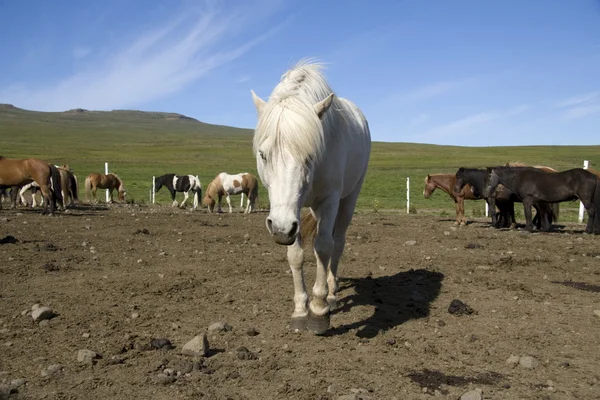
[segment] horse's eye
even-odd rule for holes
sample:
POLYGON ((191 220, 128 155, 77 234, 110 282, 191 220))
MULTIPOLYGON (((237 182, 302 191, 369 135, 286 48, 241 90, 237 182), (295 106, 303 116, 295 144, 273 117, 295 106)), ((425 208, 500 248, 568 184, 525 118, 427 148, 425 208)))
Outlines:
POLYGON ((266 162, 266 158, 265 154, 261 151, 259 151, 259 154, 261 158, 264 161, 262 162, 266 162))

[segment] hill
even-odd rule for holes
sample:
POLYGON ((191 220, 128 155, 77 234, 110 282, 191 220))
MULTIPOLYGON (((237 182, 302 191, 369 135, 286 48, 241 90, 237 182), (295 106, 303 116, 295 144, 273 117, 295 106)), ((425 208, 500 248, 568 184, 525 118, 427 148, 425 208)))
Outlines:
MULTIPOLYGON (((204 186, 219 172, 226 171, 231 173, 245 171, 257 174, 251 143, 253 130, 208 124, 180 114, 130 110, 96 111, 77 109, 60 112, 41 112, 25 110, 4 104, 0 108, 0 154, 10 158, 38 157, 57 164, 69 163, 81 180, 91 172, 103 172, 104 162, 108 162, 110 170, 119 174, 126 183, 129 197, 139 201, 147 201, 152 176, 172 172, 183 174, 198 174, 204 186)), ((445 194, 437 193, 429 200, 422 199, 423 179, 429 173, 454 173, 460 167, 481 167, 515 161, 545 165, 561 170, 582 166, 583 160, 588 159, 593 165, 600 166, 600 146, 534 146, 512 147, 470 147, 374 142, 368 174, 357 206, 364 210, 405 209, 406 177, 411 177, 411 193, 412 203, 417 211, 432 210, 444 214, 454 214, 454 205, 445 194)), ((482 202, 468 202, 467 213, 480 215, 483 209, 482 202)), ((261 188, 259 203, 267 204, 266 192, 261 188)), ((159 193, 156 198, 163 203, 168 199, 167 193, 159 193)))

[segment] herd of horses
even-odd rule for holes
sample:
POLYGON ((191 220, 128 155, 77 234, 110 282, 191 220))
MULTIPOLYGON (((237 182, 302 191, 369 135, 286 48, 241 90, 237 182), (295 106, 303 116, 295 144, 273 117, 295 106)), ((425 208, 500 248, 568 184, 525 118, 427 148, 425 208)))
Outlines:
POLYGON ((600 234, 600 172, 590 169, 576 168, 560 172, 546 166, 528 166, 521 163, 509 163, 505 165, 480 169, 460 167, 455 174, 428 174, 425 179, 424 197, 429 199, 436 188, 440 188, 454 200, 456 207, 456 225, 462 225, 468 223, 464 214, 464 200, 485 200, 491 211, 491 223, 496 228, 516 227, 514 203, 523 203, 526 222, 525 227, 528 231, 533 231, 534 227, 541 231, 550 231, 553 223, 557 221, 559 216, 559 203, 567 201, 580 200, 588 214, 588 221, 585 229, 586 233, 600 234), (532 208, 536 209, 536 216, 532 218, 532 208))
MULTIPOLYGON (((11 203, 11 208, 15 208, 18 204, 29 205, 24 195, 30 189, 32 197, 32 208, 37 206, 36 193, 41 192, 41 203, 44 207, 42 214, 50 213, 52 216, 57 208, 64 210, 79 202, 78 180, 68 165, 56 166, 36 158, 22 159, 10 159, 0 156, 0 209, 2 209, 2 200, 7 197, 11 203)), ((225 196, 231 214, 232 210, 230 195, 241 195, 247 195, 247 205, 243 213, 249 213, 255 210, 258 196, 258 179, 250 173, 241 173, 233 175, 221 172, 208 184, 203 203, 213 213, 216 207, 218 213, 222 213, 221 202, 225 196)), ((154 191, 158 192, 163 186, 170 192, 174 206, 184 207, 191 192, 194 196, 193 209, 197 209, 202 192, 200 180, 197 175, 178 175, 171 173, 156 178, 154 191), (177 192, 184 193, 184 199, 180 205, 175 199, 177 192)), ((117 191, 118 200, 124 202, 126 198, 126 190, 122 179, 114 173, 104 174, 94 172, 89 174, 85 180, 86 200, 97 202, 97 189, 108 189, 110 202, 114 203, 114 191, 117 191)))
MULTIPOLYGON (((251 91, 257 114, 257 122, 253 138, 253 150, 260 179, 267 190, 270 204, 266 227, 274 242, 287 247, 287 258, 292 274, 294 289, 290 328, 295 331, 308 330, 316 334, 324 334, 329 330, 331 312, 337 308, 336 293, 338 289, 337 270, 345 246, 346 236, 366 174, 371 152, 371 138, 369 125, 361 110, 350 100, 335 95, 323 75, 320 64, 304 61, 284 73, 266 101, 251 91), (305 244, 311 241, 316 261, 315 281, 310 299, 307 292, 303 270, 305 244)), ((533 167, 502 166, 477 170, 462 168, 454 175, 427 175, 425 197, 437 187, 447 192, 457 204, 457 223, 464 223, 464 200, 484 198, 494 211, 497 204, 500 210, 499 218, 492 212, 493 223, 510 224, 514 222, 514 202, 524 203, 528 229, 533 229, 531 206, 538 210, 537 224, 544 230, 559 214, 553 204, 577 198, 583 202, 590 217, 586 231, 600 234, 600 179, 591 172, 581 169, 559 172, 533 167)), ((22 185, 32 180, 37 182, 47 205, 52 193, 60 192, 57 168, 39 160, 10 160, 0 159, 0 186, 8 187, 22 185)), ((207 187, 204 202, 211 212, 224 195, 231 210, 230 194, 245 192, 253 202, 257 198, 256 179, 249 174, 234 176, 219 174, 207 187)), ((182 190, 193 191, 196 203, 201 190, 194 176, 178 176, 170 174, 156 180, 160 187, 164 186, 173 193, 182 190)), ((119 191, 119 196, 124 198, 125 191, 119 178, 107 179, 98 174, 85 180, 91 191, 108 186, 119 191)))

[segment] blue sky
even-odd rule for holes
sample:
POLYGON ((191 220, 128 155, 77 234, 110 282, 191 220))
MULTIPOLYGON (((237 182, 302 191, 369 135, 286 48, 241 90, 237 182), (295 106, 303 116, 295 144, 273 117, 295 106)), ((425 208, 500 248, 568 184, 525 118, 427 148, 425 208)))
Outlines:
POLYGON ((257 119, 249 89, 266 99, 282 74, 303 57, 315 57, 328 64, 326 74, 335 94, 352 100, 362 109, 370 123, 373 140, 480 146, 540 144, 600 144, 600 0, 429 0, 425 1, 283 0, 164 1, 134 0, 77 1, 0 0, 0 102, 32 110, 61 111, 78 107, 97 110, 128 109, 177 112, 211 123, 253 128, 257 119))

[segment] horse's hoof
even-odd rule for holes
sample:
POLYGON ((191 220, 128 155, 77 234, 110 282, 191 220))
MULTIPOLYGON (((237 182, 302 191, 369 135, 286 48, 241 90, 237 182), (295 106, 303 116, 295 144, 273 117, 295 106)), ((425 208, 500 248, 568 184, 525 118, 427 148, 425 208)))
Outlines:
POLYGON ((307 323, 307 329, 311 332, 316 335, 323 335, 328 331, 330 323, 330 317, 329 313, 322 316, 317 316, 311 313, 310 314, 307 323))
POLYGON ((293 332, 298 332, 307 330, 307 322, 308 318, 306 317, 292 317, 290 323, 290 330, 293 332))
POLYGON ((334 297, 328 297, 327 300, 330 310, 331 311, 333 311, 337 309, 337 299, 334 297))

